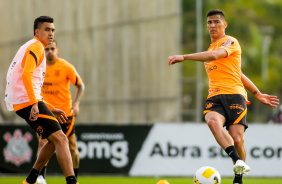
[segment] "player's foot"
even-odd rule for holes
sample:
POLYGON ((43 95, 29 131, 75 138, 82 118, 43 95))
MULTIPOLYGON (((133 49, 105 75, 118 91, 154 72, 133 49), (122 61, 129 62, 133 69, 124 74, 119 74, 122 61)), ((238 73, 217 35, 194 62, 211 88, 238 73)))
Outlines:
POLYGON ((249 174, 247 173, 251 170, 250 168, 245 162, 241 160, 237 160, 233 168, 235 174, 241 175, 242 174, 249 174))
POLYGON ((21 183, 24 184, 37 184, 37 182, 33 183, 29 183, 25 180, 21 183))
POLYGON ((45 178, 41 175, 39 175, 37 179, 37 184, 47 184, 45 178))

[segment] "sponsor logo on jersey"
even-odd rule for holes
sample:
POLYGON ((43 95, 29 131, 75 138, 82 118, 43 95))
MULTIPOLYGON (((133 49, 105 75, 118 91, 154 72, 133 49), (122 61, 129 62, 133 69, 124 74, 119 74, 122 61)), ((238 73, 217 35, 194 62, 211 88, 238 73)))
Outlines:
POLYGON ((213 103, 209 103, 207 104, 206 105, 206 109, 208 109, 212 107, 213 105, 213 103))
POLYGON ((41 134, 43 133, 43 128, 40 126, 39 126, 36 131, 41 134))
POLYGON ((233 42, 232 39, 228 39, 228 40, 221 45, 221 46, 228 47, 233 44, 234 44, 234 40, 233 42))
POLYGON ((205 66, 207 74, 208 73, 212 71, 212 70, 216 70, 217 69, 217 65, 210 66, 206 65, 205 66))
POLYGON ((236 104, 231 104, 230 107, 231 111, 233 109, 238 109, 242 111, 243 111, 246 109, 242 106, 244 105, 236 104))

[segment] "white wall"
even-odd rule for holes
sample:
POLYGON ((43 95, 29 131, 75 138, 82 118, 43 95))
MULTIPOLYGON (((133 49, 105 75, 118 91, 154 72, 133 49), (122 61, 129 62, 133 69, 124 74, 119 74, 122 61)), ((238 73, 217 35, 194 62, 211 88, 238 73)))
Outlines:
POLYGON ((180 0, 47 0, 9 0, 0 2, 0 9, 1 25, 0 32, 0 79, 0 111, 2 115, 3 121, 12 121, 21 122, 20 118, 14 119, 15 114, 7 113, 4 102, 5 81, 7 70, 16 52, 21 45, 33 37, 33 20, 40 15, 48 15, 54 17, 56 30, 55 38, 60 49, 59 56, 74 64, 86 85, 86 91, 81 103, 80 114, 77 118, 77 122, 111 123, 116 122, 120 124, 127 123, 148 123, 156 121, 176 121, 180 112, 179 101, 179 78, 180 66, 167 67, 167 56, 180 53, 180 19, 181 13, 180 0))
MULTIPOLYGON (((149 134, 135 160, 130 172, 130 176, 160 176, 164 175, 169 176, 193 176, 196 170, 203 166, 211 166, 216 168, 222 176, 233 176, 233 164, 231 160, 218 145, 206 124, 155 124, 149 134)), ((281 169, 282 161, 282 125, 263 125, 253 124, 246 130, 245 139, 245 144, 247 155, 247 159, 246 163, 251 167, 250 177, 254 176, 259 177, 281 177, 282 175, 281 169)))

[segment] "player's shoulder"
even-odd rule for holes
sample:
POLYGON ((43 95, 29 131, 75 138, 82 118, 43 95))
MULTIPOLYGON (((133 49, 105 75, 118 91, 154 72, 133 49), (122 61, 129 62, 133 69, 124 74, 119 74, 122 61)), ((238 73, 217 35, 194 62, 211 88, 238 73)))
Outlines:
POLYGON ((31 45, 28 46, 28 50, 30 50, 34 52, 38 52, 43 53, 44 51, 44 47, 42 43, 39 41, 37 40, 35 41, 29 44, 31 45))
POLYGON ((225 36, 229 39, 231 39, 238 42, 238 41, 235 37, 228 35, 225 36))
POLYGON ((70 66, 74 66, 66 60, 62 58, 58 57, 58 62, 63 65, 70 66))
POLYGON ((219 44, 220 46, 229 47, 231 45, 235 45, 240 47, 240 45, 237 39, 234 37, 227 35, 225 36, 220 40, 219 44))
POLYGON ((237 39, 235 37, 228 35, 226 35, 223 40, 225 42, 229 40, 234 42, 239 43, 237 39))
POLYGON ((74 65, 69 62, 66 60, 62 58, 58 57, 58 61, 57 62, 62 66, 69 69, 74 69, 74 65))

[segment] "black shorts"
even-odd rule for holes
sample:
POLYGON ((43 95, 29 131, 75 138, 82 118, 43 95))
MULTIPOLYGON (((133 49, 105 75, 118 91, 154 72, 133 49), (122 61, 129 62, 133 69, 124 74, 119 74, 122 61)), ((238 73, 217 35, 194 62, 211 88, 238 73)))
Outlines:
POLYGON ((71 117, 68 117, 67 123, 63 124, 60 124, 60 125, 62 129, 62 130, 67 137, 73 135, 71 134, 75 133, 74 125, 75 119, 75 117, 73 116, 69 116, 71 117))
POLYGON ((236 124, 240 124, 244 125, 246 130, 248 128, 247 119, 246 121, 247 113, 247 107, 246 100, 242 95, 238 94, 220 94, 222 95, 217 95, 207 99, 206 101, 204 113, 205 114, 211 111, 214 111, 219 113, 225 117, 226 121, 224 125, 226 127, 227 131, 231 125, 236 124))
POLYGON ((59 130, 61 130, 61 128, 57 120, 53 114, 45 104, 44 102, 40 101, 39 100, 38 105, 39 112, 38 119, 35 121, 33 121, 29 120, 30 112, 32 107, 31 105, 25 108, 16 111, 17 116, 18 115, 26 121, 30 126, 32 128, 40 135, 42 135, 42 139, 46 138, 53 133, 59 130))

